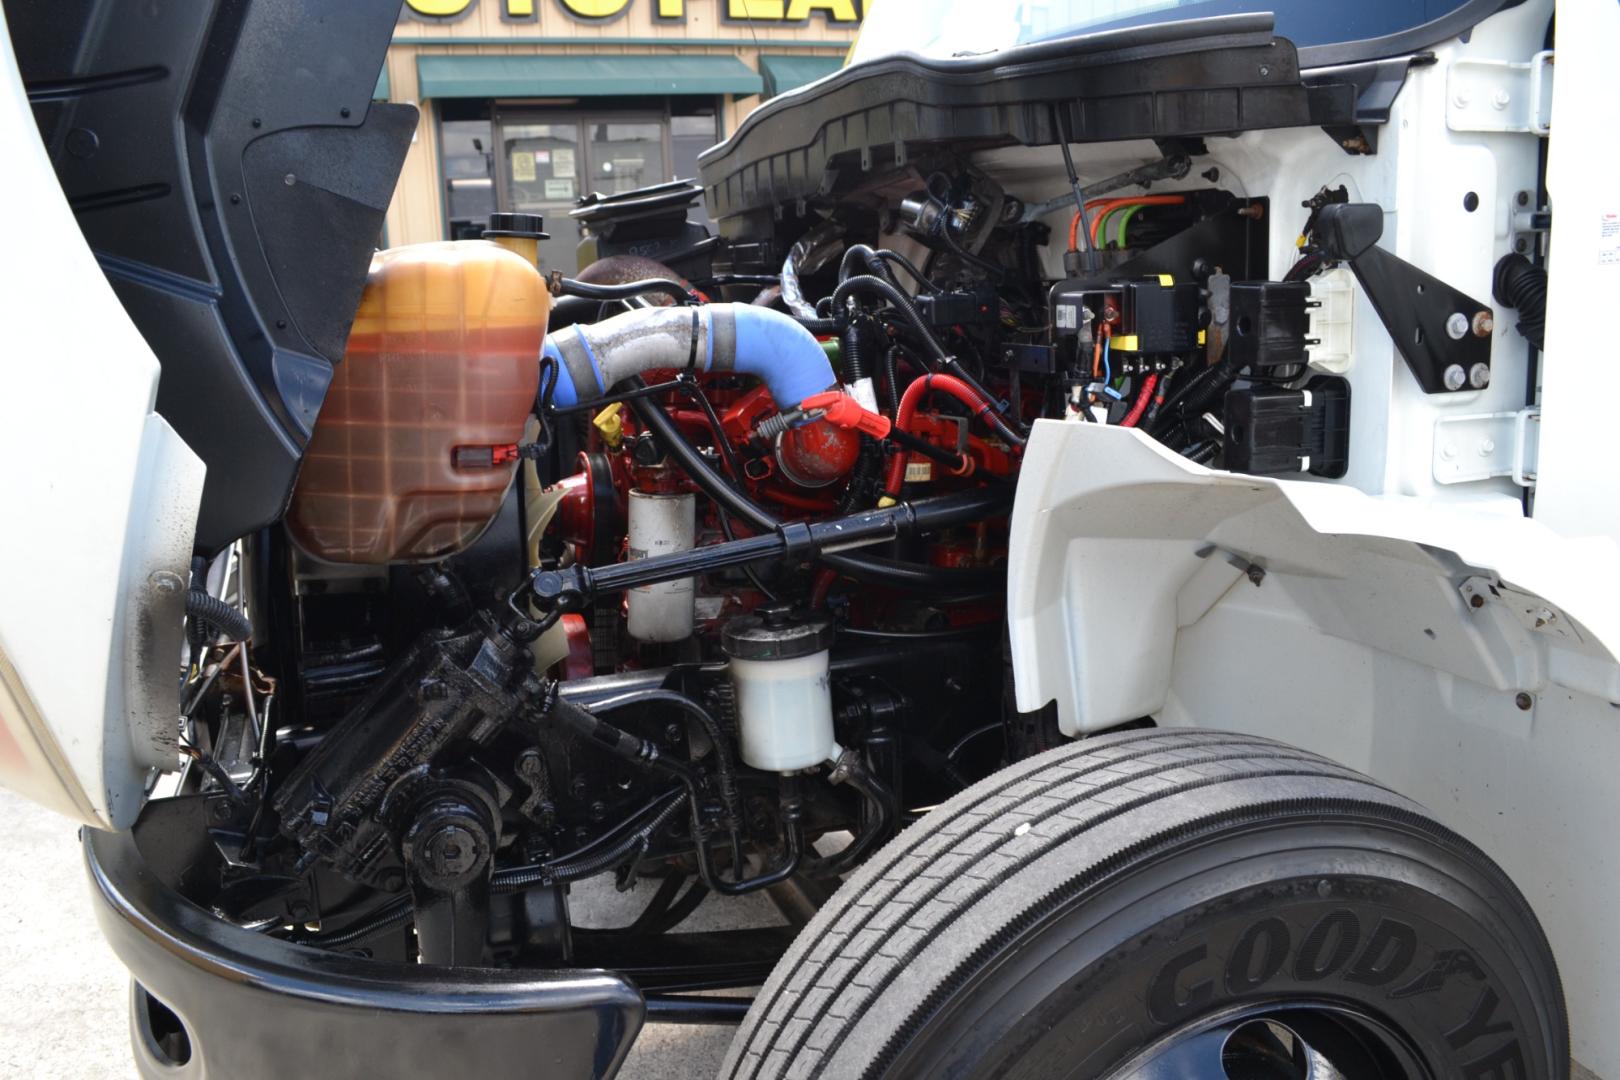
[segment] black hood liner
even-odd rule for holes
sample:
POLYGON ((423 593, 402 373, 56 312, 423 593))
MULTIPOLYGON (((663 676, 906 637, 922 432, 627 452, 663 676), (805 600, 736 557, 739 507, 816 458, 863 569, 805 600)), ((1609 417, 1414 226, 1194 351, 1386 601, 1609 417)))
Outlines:
POLYGON ((414 107, 370 103, 398 14, 399 0, 201 0, 175 4, 106 0, 3 0, 15 52, 45 145, 86 238, 123 303, 163 365, 157 408, 208 466, 196 543, 207 552, 281 516, 334 365, 340 359, 417 116, 414 107))

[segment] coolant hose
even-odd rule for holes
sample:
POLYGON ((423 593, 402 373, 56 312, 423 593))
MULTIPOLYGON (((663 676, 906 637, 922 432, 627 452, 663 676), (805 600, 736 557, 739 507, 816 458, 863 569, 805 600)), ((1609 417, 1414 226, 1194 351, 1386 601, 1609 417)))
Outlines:
POLYGON ((593 324, 570 326, 547 336, 542 355, 555 362, 558 374, 553 401, 564 407, 599 399, 619 382, 653 369, 685 369, 689 364, 699 371, 735 371, 762 379, 780 409, 793 409, 805 398, 835 386, 837 381, 824 351, 813 335, 791 316, 773 310, 740 303, 718 303, 689 307, 636 309, 593 324))
POLYGON ((1517 331, 1538 350, 1544 350, 1545 318, 1548 284, 1548 277, 1545 270, 1537 267, 1522 254, 1514 253, 1505 256, 1496 264, 1493 275, 1493 296, 1499 304, 1517 309, 1521 318, 1516 327, 1517 331))
MULTIPOLYGON (((995 412, 990 403, 966 383, 952 376, 929 374, 914 380, 901 396, 895 419, 895 426, 900 430, 909 432, 921 400, 931 390, 941 391, 958 400, 969 408, 1002 438, 1016 446, 1024 446, 1025 440, 1010 428, 995 412)), ((908 454, 901 452, 891 457, 885 487, 888 496, 897 498, 903 485, 908 454)))

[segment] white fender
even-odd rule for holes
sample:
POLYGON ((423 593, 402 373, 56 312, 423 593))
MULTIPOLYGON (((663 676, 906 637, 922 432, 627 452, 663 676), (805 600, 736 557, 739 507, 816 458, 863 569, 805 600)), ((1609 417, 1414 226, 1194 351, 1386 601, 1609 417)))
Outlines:
POLYGON ((1620 863, 1611 838, 1620 798, 1613 774, 1620 750, 1620 552, 1611 538, 1567 539, 1533 520, 1407 498, 1374 498, 1346 486, 1211 472, 1131 430, 1042 420, 1032 433, 1014 511, 1009 576, 1011 639, 1019 709, 1032 710, 1055 700, 1061 729, 1077 736, 1146 715, 1164 725, 1213 727, 1271 736, 1358 768, 1419 802, 1498 861, 1529 898, 1554 946, 1566 989, 1579 1059, 1602 1075, 1620 1075, 1609 1022, 1620 1008, 1620 931, 1612 917, 1612 897, 1620 893, 1620 863))

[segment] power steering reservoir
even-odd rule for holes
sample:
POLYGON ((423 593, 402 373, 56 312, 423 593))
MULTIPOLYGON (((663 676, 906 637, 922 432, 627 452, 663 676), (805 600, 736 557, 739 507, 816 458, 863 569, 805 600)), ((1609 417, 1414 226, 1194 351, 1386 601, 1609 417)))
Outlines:
POLYGON ((750 767, 770 771, 791 771, 807 768, 837 757, 840 750, 834 736, 830 689, 830 650, 835 630, 827 620, 795 620, 786 604, 761 606, 755 615, 733 618, 724 628, 722 641, 736 695, 742 758, 750 767))

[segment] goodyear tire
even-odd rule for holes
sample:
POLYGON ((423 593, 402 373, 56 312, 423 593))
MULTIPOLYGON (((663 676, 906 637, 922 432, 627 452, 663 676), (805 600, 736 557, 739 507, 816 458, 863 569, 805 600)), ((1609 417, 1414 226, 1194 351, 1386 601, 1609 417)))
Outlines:
POLYGON ((835 1077, 1308 1077, 1396 1077, 1547 1078, 1568 1076, 1567 1020, 1553 957, 1527 902, 1498 867, 1411 802, 1349 769, 1262 738, 1191 730, 1151 730, 1112 735, 1057 748, 1003 770, 965 791, 898 836, 837 891, 780 962, 740 1029, 720 1074, 728 1080, 835 1077))

